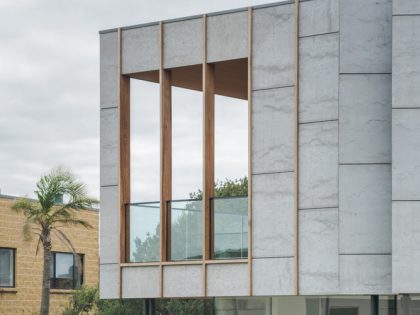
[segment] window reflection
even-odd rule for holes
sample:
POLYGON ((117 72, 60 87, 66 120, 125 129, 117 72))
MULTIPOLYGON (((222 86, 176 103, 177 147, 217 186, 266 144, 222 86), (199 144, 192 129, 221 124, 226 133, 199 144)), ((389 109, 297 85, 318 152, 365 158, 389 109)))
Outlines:
MULTIPOLYGON (((232 314, 239 315, 246 315, 250 314, 257 315, 371 315, 371 296, 313 296, 307 297, 285 296, 280 297, 254 298, 215 298, 215 315, 228 315, 232 314)), ((379 315, 396 315, 394 296, 380 296, 379 301, 379 315)), ((420 310, 420 299, 415 303, 409 302, 412 308, 418 307, 420 310)), ((408 314, 412 315, 420 313, 413 312, 408 314)))

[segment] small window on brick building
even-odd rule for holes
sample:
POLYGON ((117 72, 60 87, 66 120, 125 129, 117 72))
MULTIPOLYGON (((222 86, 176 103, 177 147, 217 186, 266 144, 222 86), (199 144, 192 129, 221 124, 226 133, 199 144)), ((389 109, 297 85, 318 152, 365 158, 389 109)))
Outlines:
POLYGON ((80 288, 83 283, 83 254, 64 253, 58 252, 53 252, 51 259, 51 289, 76 289, 80 288))
POLYGON ((0 287, 14 287, 15 285, 15 249, 9 248, 0 248, 0 287))

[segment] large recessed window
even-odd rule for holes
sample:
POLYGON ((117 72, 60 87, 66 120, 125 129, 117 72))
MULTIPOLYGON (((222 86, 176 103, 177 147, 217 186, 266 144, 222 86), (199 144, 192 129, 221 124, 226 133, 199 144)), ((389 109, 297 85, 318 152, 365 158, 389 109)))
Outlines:
POLYGON ((248 111, 247 88, 247 60, 242 59, 223 62, 215 64, 215 79, 216 93, 221 94, 215 96, 215 165, 214 169, 215 183, 215 188, 214 196, 211 200, 212 221, 212 251, 212 259, 243 259, 248 257, 248 153, 248 111), (226 78, 228 73, 235 73, 231 79, 230 86, 227 85, 226 78))
MULTIPOLYGON (((126 209, 130 222, 129 231, 128 258, 130 262, 148 262, 160 260, 160 164, 160 90, 159 83, 131 78, 130 83, 130 172, 131 205, 126 209)), ((156 73, 152 76, 156 79, 156 73)))
POLYGON ((15 278, 14 280, 15 272, 15 249, 7 248, 0 248, 0 287, 14 287, 15 285, 15 278))
POLYGON ((200 260, 205 253, 207 259, 239 259, 248 257, 248 190, 247 186, 248 164, 248 59, 237 59, 205 65, 196 65, 134 74, 130 74, 130 127, 131 201, 126 213, 128 253, 126 259, 131 262, 149 262, 173 260, 200 260), (230 189, 223 184, 233 184, 241 189, 230 189))
POLYGON ((171 69, 172 83, 171 93, 172 97, 172 200, 168 202, 167 208, 169 223, 169 241, 168 245, 170 260, 193 260, 202 258, 203 238, 203 203, 198 193, 202 190, 203 148, 203 96, 201 90, 201 80, 202 66, 197 66, 185 67, 171 69), (186 79, 196 78, 195 85, 186 84, 186 79))
POLYGON ((58 252, 52 252, 51 263, 51 288, 56 289, 76 289, 80 288, 83 283, 83 254, 64 253, 58 252))

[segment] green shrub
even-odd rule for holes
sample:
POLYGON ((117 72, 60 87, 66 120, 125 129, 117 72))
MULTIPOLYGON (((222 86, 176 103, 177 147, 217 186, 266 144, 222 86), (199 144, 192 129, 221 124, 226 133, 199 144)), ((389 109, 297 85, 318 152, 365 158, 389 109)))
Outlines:
MULTIPOLYGON (((99 299, 98 288, 92 287, 82 286, 82 288, 73 292, 68 306, 62 311, 61 315, 143 315, 143 299, 99 299)), ((213 315, 213 300, 187 299, 156 299, 156 315, 213 315)))

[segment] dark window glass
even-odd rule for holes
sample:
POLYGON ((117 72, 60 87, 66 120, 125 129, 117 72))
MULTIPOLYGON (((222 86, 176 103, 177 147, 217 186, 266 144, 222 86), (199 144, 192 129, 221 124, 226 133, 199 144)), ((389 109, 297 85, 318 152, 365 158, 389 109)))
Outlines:
POLYGON ((4 248, 0 248, 0 287, 14 287, 14 261, 15 251, 14 249, 4 248))
POLYGON ((83 255, 79 254, 65 253, 52 253, 51 268, 51 288, 58 289, 76 289, 80 287, 83 283, 83 255))

